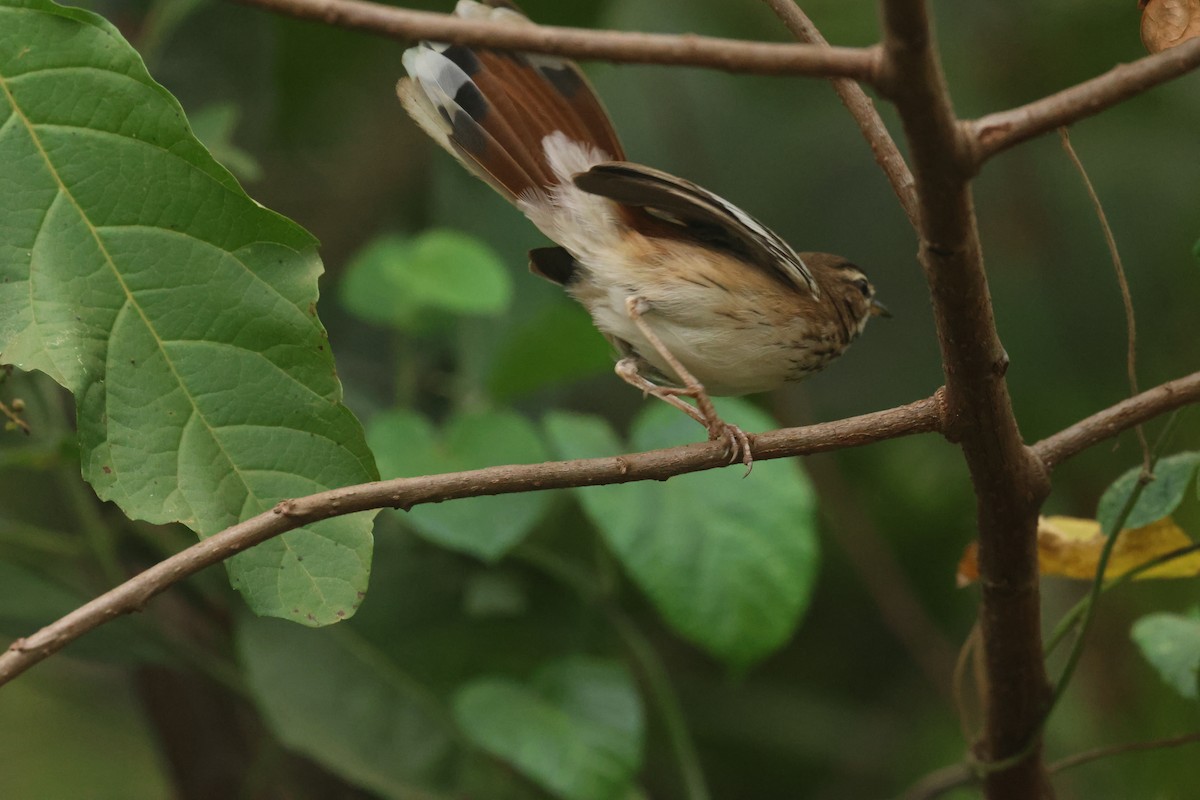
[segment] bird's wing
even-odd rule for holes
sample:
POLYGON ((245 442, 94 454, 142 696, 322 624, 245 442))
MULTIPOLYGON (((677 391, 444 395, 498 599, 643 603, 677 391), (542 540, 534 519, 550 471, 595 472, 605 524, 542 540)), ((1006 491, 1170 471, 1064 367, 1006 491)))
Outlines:
POLYGON ((819 291, 811 272, 803 260, 784 240, 744 211, 697 185, 664 172, 629 162, 603 162, 574 177, 574 184, 583 191, 610 199, 619 204, 642 209, 660 221, 679 228, 682 232, 707 243, 733 252, 788 284, 817 296, 819 291))

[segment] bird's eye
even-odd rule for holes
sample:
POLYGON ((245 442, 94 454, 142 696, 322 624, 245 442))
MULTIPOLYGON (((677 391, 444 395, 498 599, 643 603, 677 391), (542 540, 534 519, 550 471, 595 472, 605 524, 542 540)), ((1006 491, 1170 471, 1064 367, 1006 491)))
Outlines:
POLYGON ((853 283, 859 290, 865 298, 870 298, 872 294, 871 286, 868 280, 864 277, 855 280, 853 283))

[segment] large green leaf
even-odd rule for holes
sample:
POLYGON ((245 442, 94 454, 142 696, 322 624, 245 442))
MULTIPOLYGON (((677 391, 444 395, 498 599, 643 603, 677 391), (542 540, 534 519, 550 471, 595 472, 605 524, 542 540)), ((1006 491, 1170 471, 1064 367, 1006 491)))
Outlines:
MULTIPOLYGON (((746 666, 781 645, 790 635, 807 605, 816 578, 818 561, 814 495, 795 461, 756 462, 753 473, 744 479, 742 466, 678 476, 665 483, 635 483, 574 489, 591 521, 598 527, 626 569, 677 631, 732 665, 746 666)), ((558 414, 547 419, 547 429, 562 458, 612 456, 625 450, 605 422, 597 418, 558 414)), ((647 408, 634 424, 632 447, 641 451, 695 441, 703 431, 686 416, 660 402, 647 408)), ((775 427, 769 418, 744 402, 722 401, 722 414, 752 431, 775 427)))
MULTIPOLYGON (((414 412, 398 410, 371 419, 369 430, 370 443, 378 454, 381 471, 388 478, 460 471, 510 463, 537 463, 547 460, 547 452, 534 425, 513 412, 481 412, 456 416, 448 421, 440 435, 425 418, 414 412)), ((551 500, 548 494, 535 492, 461 499, 450 503, 421 505, 409 510, 405 520, 430 541, 489 560, 496 560, 518 543, 541 517, 551 500)))
POLYGON ((454 713, 462 729, 479 747, 508 762, 559 797, 569 800, 618 800, 628 794, 641 759, 643 716, 638 696, 629 673, 620 664, 574 656, 554 663, 540 670, 530 686, 499 678, 480 679, 466 686, 455 696, 454 713))
MULTIPOLYGON (((372 479, 376 473, 359 425, 344 405, 322 325, 314 314, 320 265, 312 235, 251 200, 193 137, 177 102, 147 74, 139 57, 112 26, 93 14, 38 0, 0 0, 0 360, 49 375, 76 395, 83 473, 102 498, 114 501, 129 515, 155 522, 182 521, 204 536, 270 507, 280 499, 372 479)), ((231 579, 256 611, 318 625, 351 615, 366 588, 371 552, 370 517, 362 515, 319 523, 267 543, 228 561, 231 579)))
POLYGON ((1132 637, 1146 658, 1172 688, 1185 698, 1196 699, 1200 696, 1200 615, 1194 613, 1189 616, 1158 612, 1139 619, 1133 626, 1132 637))
POLYGON ((456 747, 453 723, 435 697, 347 625, 320 631, 308 631, 274 621, 245 617, 237 627, 238 648, 251 692, 265 720, 281 741, 338 774, 385 797, 412 800, 447 780, 456 747))

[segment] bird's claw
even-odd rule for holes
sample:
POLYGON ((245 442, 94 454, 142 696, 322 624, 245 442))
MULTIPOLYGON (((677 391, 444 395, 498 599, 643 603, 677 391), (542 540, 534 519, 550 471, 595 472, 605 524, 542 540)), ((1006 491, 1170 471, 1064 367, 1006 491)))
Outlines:
POLYGON ((740 427, 727 423, 718 418, 706 423, 710 440, 724 440, 726 445, 729 456, 728 464, 732 464, 739 460, 746 466, 745 477, 751 473, 754 461, 751 448, 750 437, 740 427))

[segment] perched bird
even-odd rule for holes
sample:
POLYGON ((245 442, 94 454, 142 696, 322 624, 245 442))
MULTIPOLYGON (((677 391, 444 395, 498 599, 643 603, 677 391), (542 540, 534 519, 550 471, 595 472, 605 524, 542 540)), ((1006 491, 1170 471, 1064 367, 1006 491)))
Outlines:
MULTIPOLYGON (((559 284, 586 308, 620 356, 615 372, 625 381, 683 410, 707 428, 710 439, 726 439, 731 459, 753 463, 749 437, 718 417, 708 395, 739 395, 770 390, 824 368, 860 335, 870 316, 886 314, 865 274, 844 258, 826 253, 797 253, 784 240, 739 208, 695 184, 651 168, 628 162, 607 114, 578 67, 571 61, 543 55, 423 42, 403 53, 406 76, 396 87, 404 108, 435 141, 523 212, 556 245, 530 251, 530 270, 559 284)), ((508 0, 458 0, 455 15, 516 25, 531 24, 508 0)))

